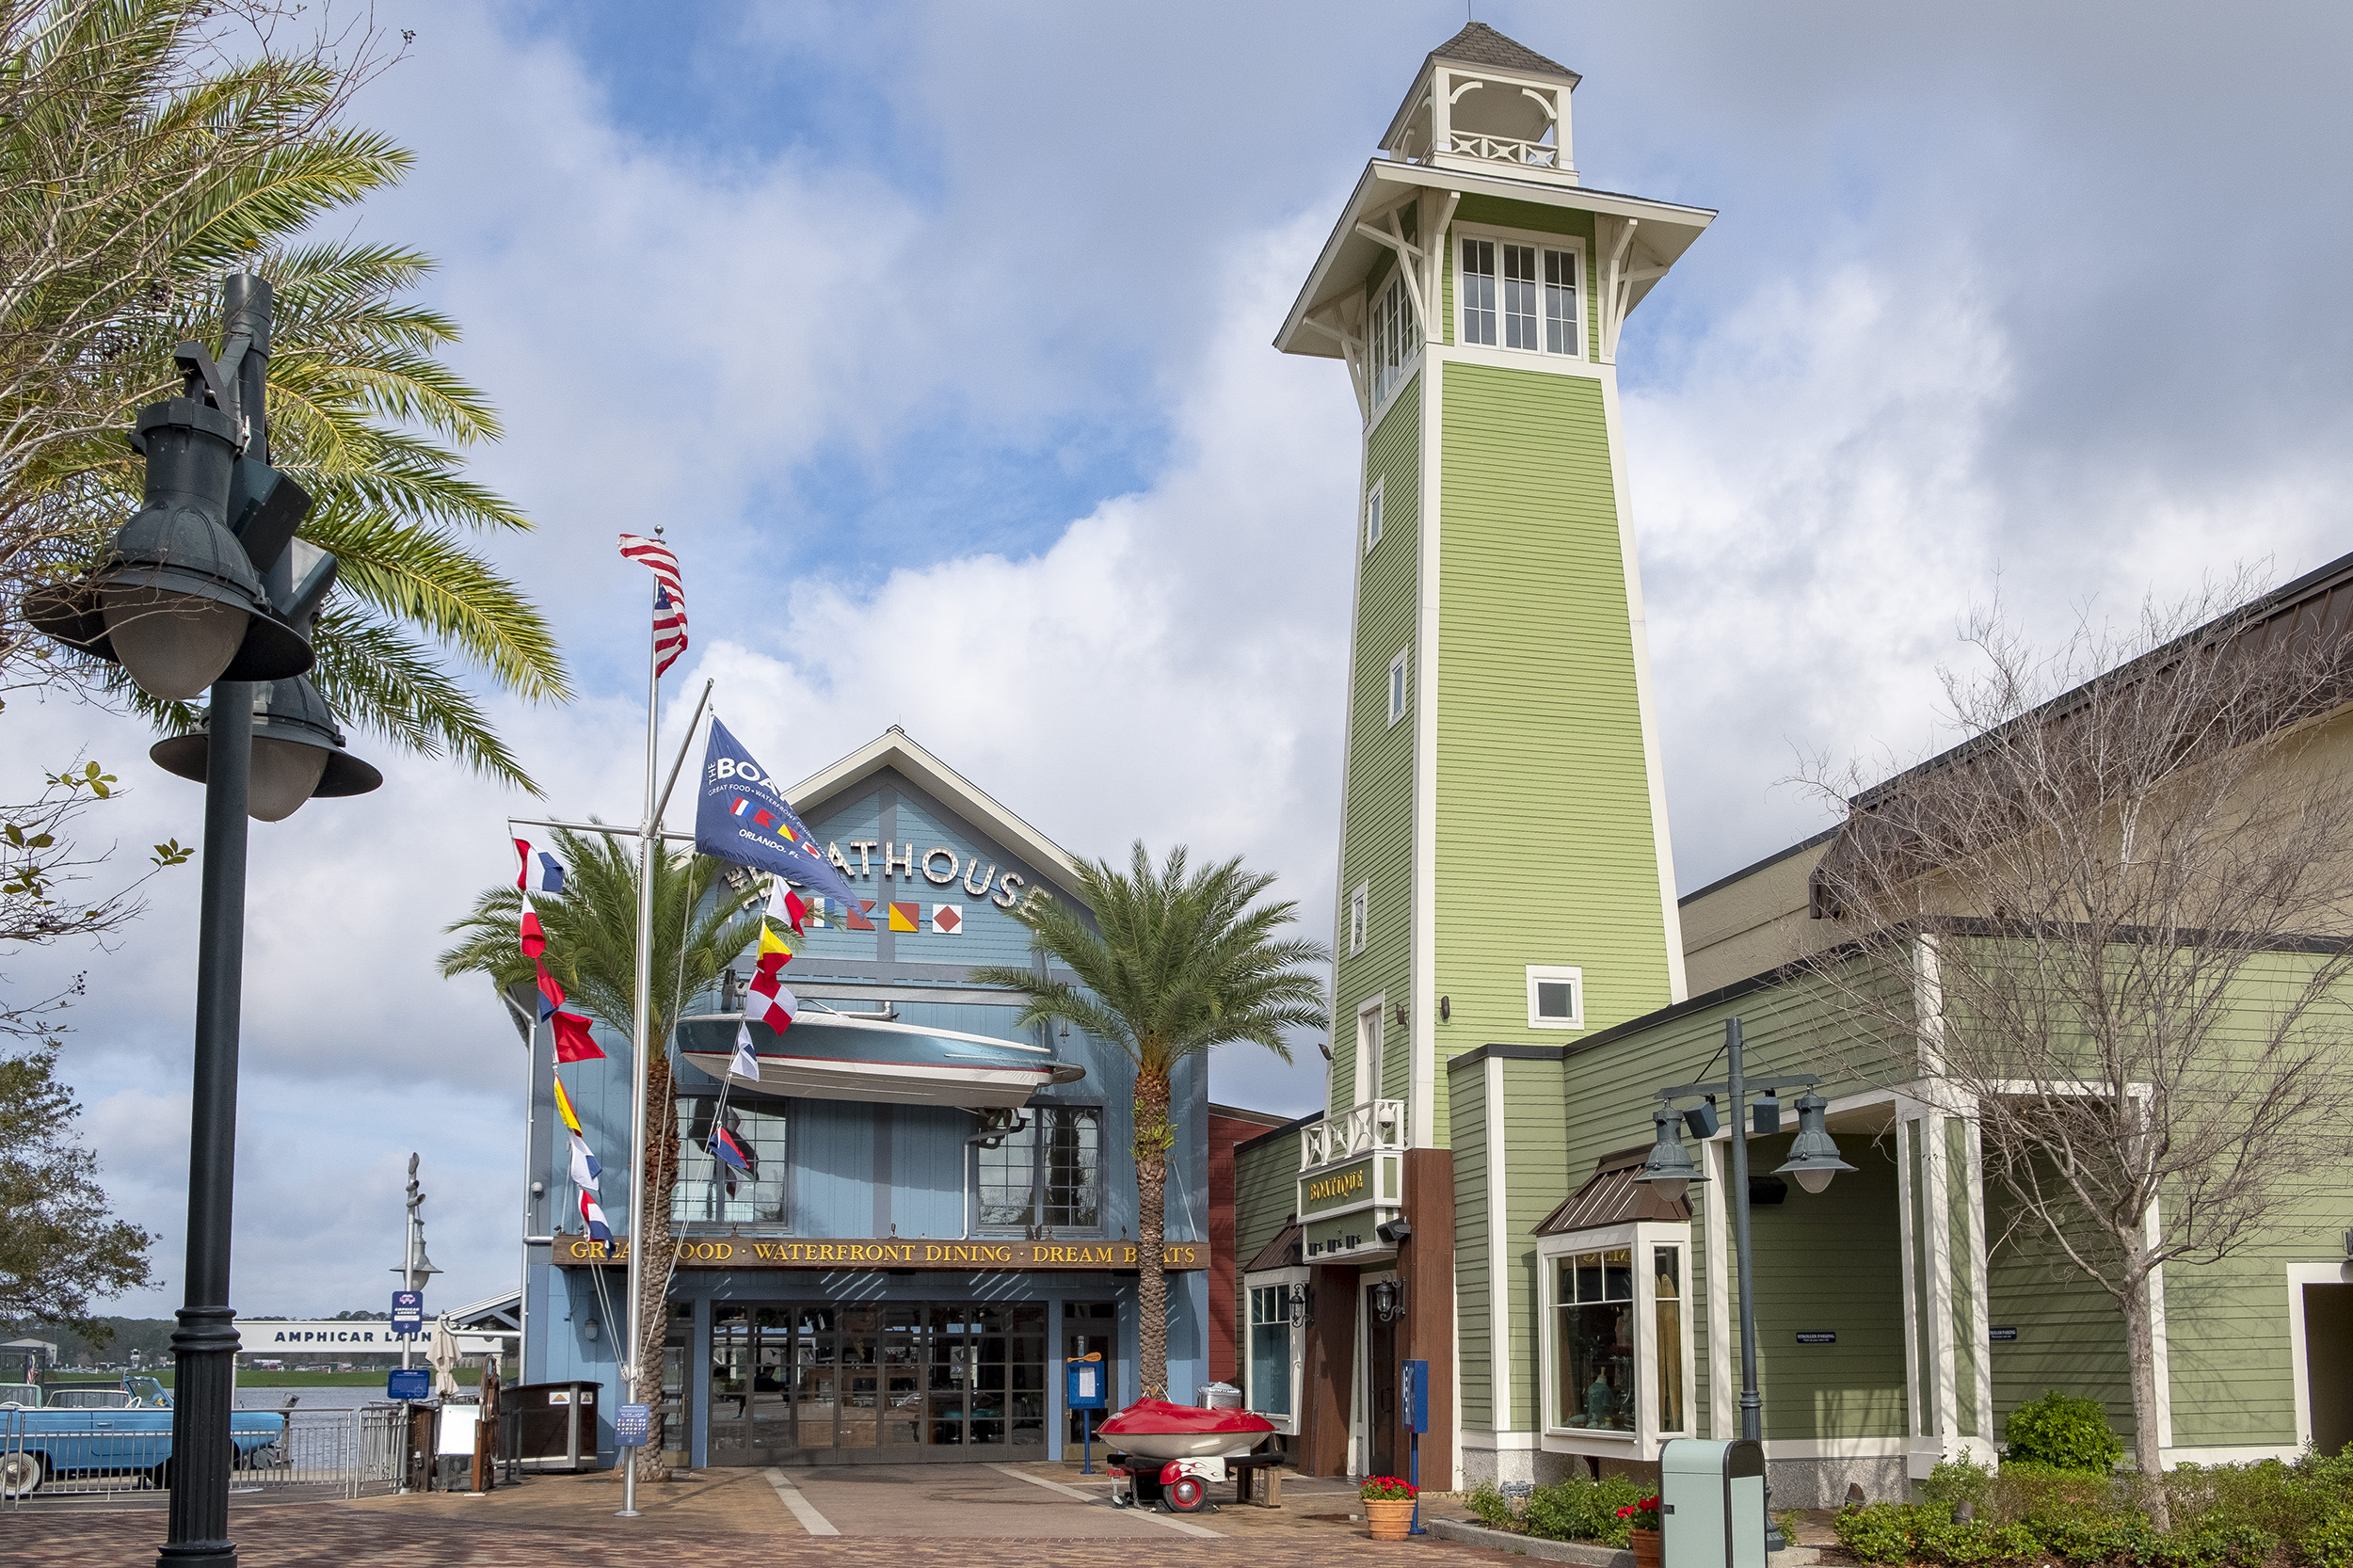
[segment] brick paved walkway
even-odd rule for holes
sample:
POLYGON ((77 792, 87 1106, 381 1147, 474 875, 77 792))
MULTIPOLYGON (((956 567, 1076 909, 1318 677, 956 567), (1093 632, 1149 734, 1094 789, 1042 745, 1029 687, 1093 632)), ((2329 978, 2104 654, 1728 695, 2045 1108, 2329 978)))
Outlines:
MULTIPOLYGON (((715 1471, 640 1491, 644 1519, 614 1519, 621 1490, 606 1477, 540 1478, 480 1499, 440 1495, 350 1503, 252 1504, 232 1512, 242 1560, 253 1568, 316 1568, 355 1563, 397 1568, 671 1568, 681 1560, 806 1565, 809 1568, 969 1568, 977 1556, 987 1568, 1134 1568, 1140 1545, 1163 1568, 1465 1568, 1511 1559, 1434 1540, 1379 1544, 1332 1513, 1348 1510, 1353 1490, 1330 1484, 1288 1493, 1283 1511, 1233 1508, 1192 1517, 1211 1535, 1190 1535, 984 1467, 941 1467, 902 1478, 901 1486, 795 1469, 791 1480, 842 1535, 812 1540, 760 1471, 715 1471)), ((72 1568, 151 1562, 164 1527, 158 1509, 0 1514, 0 1561, 72 1568)), ((1095 1489, 1060 1465, 1020 1467, 1091 1496, 1095 1489)))

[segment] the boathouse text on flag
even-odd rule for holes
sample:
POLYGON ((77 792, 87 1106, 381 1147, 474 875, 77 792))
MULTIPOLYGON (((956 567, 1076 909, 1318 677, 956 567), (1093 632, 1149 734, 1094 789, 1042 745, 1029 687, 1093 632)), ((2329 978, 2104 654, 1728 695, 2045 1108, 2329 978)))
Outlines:
POLYGON ((785 800, 781 791, 714 716, 708 742, 696 824, 696 851, 702 855, 781 875, 832 896, 850 900, 854 894, 785 800))

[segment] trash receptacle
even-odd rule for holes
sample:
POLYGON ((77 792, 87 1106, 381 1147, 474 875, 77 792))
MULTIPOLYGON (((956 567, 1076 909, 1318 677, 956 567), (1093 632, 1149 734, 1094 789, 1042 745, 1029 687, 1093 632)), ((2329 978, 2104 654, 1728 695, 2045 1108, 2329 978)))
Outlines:
POLYGON ((577 1471, 595 1468, 598 1457, 597 1383, 569 1382, 515 1385, 502 1391, 501 1403, 512 1411, 516 1439, 515 1462, 520 1469, 543 1472, 577 1471))
POLYGON ((1676 1439, 1661 1444, 1659 1489, 1662 1568, 1767 1568, 1764 1464, 1761 1444, 1746 1439, 1725 1441, 1676 1439))

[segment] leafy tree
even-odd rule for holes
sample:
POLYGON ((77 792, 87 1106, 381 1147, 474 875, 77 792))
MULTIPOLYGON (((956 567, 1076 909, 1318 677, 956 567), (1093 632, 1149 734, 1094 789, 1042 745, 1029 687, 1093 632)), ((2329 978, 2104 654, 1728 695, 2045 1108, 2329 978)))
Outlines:
POLYGON ((80 1108, 55 1076, 58 1042, 48 1040, 0 1061, 0 1319, 27 1317, 66 1326, 97 1344, 105 1343, 107 1327, 88 1312, 93 1300, 146 1285, 151 1281, 147 1251, 153 1238, 137 1226, 112 1217, 97 1176, 96 1156, 72 1143, 80 1108))
POLYGON ((1293 901, 1253 905, 1275 879, 1273 873, 1249 872, 1238 856, 1189 874, 1189 850, 1177 845, 1157 870, 1140 840, 1125 873, 1105 860, 1079 865, 1076 889, 1087 912, 1047 899, 1032 899, 1015 912, 1032 933, 1032 951, 1068 969, 1076 984, 1027 968, 983 968, 972 970, 973 983, 1008 988, 1026 998, 1021 1023, 1067 1022, 1120 1047, 1135 1068, 1133 1148, 1139 1193, 1140 1370, 1144 1393, 1159 1398, 1166 1393, 1165 1195, 1167 1155, 1176 1137, 1171 1115, 1171 1074, 1183 1058, 1229 1042, 1255 1041, 1289 1062, 1283 1028, 1325 1023, 1328 1009, 1321 981, 1298 967, 1329 961, 1321 944, 1273 935, 1297 918, 1293 901))
MULTIPOLYGON (((633 1022, 638 905, 637 840, 558 830, 552 847, 567 868, 563 892, 534 898, 547 941, 543 958, 573 1007, 624 1033, 633 1022)), ((760 933, 760 914, 743 901, 712 887, 722 863, 662 844, 654 856, 649 1039, 665 1042, 686 999, 708 987, 760 933)), ((650 1266, 672 1259, 669 1194, 676 1179, 680 1144, 667 1049, 656 1049, 647 1060, 648 1145, 642 1156, 646 1212, 631 1216, 632 1244, 648 1265, 641 1272, 641 1320, 654 1336, 662 1333, 669 1271, 650 1266)), ((442 975, 485 974, 500 990, 535 984, 535 970, 520 950, 520 894, 511 884, 481 893, 472 913, 445 928, 462 939, 439 957, 442 975)), ((662 1364, 657 1342, 636 1379, 638 1400, 659 1406, 662 1364)), ((659 1471, 659 1442, 639 1450, 640 1475, 659 1471)))

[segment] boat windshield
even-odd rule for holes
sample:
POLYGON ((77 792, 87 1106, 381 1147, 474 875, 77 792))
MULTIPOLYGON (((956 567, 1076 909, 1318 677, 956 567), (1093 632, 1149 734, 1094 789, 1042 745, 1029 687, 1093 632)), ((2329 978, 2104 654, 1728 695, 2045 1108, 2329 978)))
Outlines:
POLYGON ((136 1399, 136 1403, 154 1408, 171 1408, 171 1397, 158 1379, 151 1376, 125 1378, 124 1386, 136 1399))
POLYGON ((50 1389, 47 1400, 48 1405, 55 1408, 88 1409, 120 1409, 131 1407, 133 1397, 128 1391, 119 1388, 71 1387, 50 1389))

